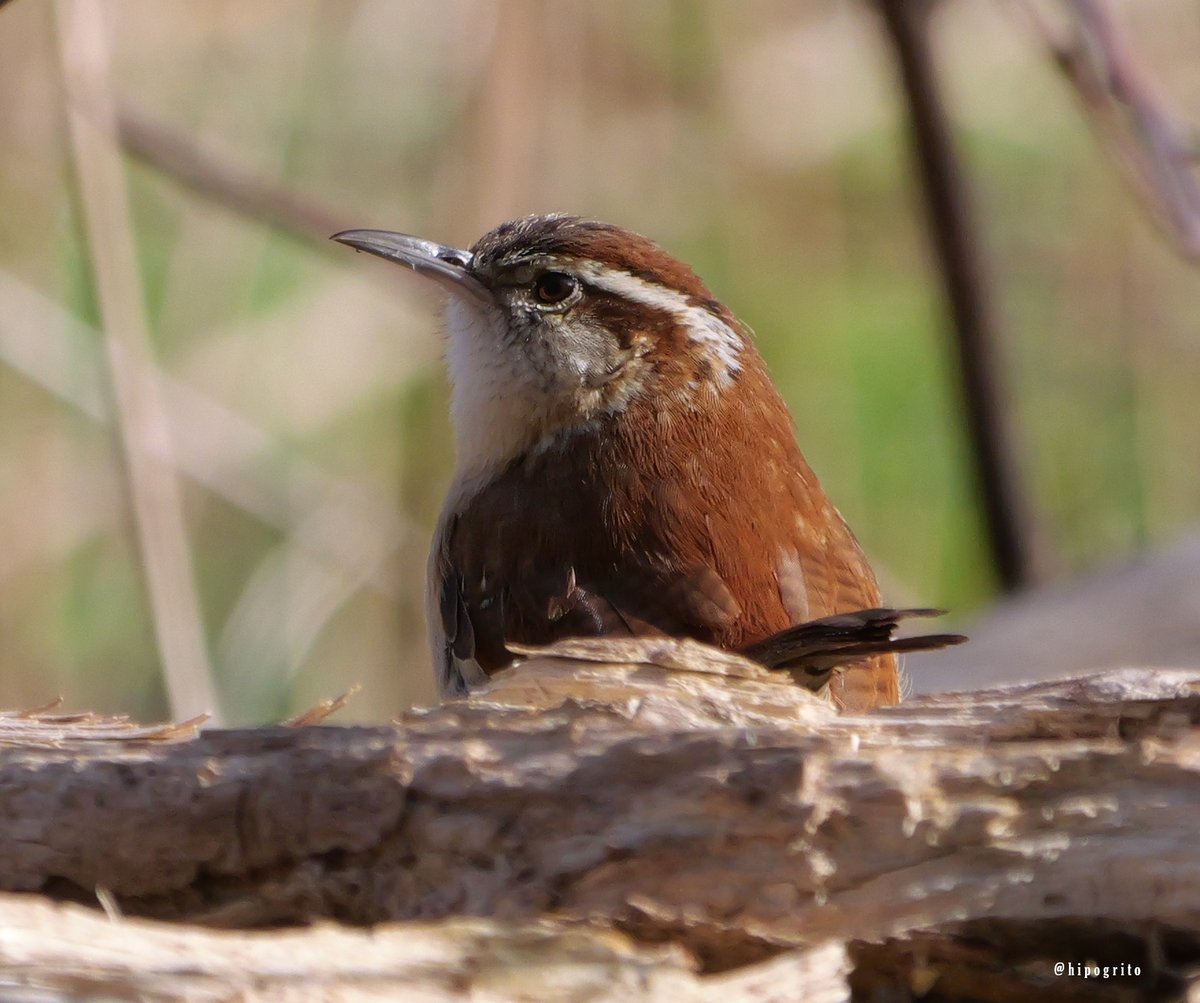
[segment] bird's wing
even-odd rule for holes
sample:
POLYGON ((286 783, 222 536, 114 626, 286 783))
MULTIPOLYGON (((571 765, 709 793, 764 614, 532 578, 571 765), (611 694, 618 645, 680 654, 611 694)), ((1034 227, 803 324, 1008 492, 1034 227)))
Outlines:
POLYGON ((544 555, 538 560, 515 558, 487 571, 471 540, 464 540, 452 517, 439 532, 430 559, 428 609, 432 648, 440 691, 445 696, 461 695, 513 661, 507 642, 542 646, 567 637, 677 635, 716 641, 737 619, 742 611, 723 579, 707 564, 679 568, 641 553, 609 566, 608 573, 572 563, 569 555, 544 555))
POLYGON ((463 696, 471 687, 486 681, 487 677, 476 657, 476 640, 473 622, 462 593, 462 580, 450 557, 450 544, 456 519, 444 516, 436 532, 430 554, 427 579, 426 616, 435 675, 440 694, 444 697, 463 696))

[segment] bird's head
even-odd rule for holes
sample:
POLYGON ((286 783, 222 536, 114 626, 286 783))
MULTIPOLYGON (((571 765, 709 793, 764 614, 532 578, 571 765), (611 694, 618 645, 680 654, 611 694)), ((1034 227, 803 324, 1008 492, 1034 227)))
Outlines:
POLYGON ((636 403, 685 411, 711 407, 735 384, 751 350, 745 330, 691 270, 645 237, 613 225, 566 215, 537 215, 504 223, 478 240, 470 250, 460 250, 404 234, 375 230, 349 230, 333 239, 409 267, 438 284, 448 295, 448 359, 461 473, 483 473, 529 450, 546 448, 610 415, 619 415, 636 403))

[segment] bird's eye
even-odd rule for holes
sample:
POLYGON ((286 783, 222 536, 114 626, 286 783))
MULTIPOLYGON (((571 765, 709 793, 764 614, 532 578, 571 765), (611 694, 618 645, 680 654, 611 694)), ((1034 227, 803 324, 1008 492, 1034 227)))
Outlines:
POLYGON ((541 274, 534 282, 533 291, 538 302, 548 305, 560 304, 567 300, 576 290, 578 286, 577 280, 570 275, 560 272, 549 271, 541 274))

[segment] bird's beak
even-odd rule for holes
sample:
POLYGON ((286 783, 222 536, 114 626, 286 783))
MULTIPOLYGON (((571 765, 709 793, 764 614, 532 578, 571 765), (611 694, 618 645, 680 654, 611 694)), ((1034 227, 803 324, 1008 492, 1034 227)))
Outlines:
POLYGON ((491 292, 469 270, 473 256, 470 252, 449 247, 424 239, 400 233, 378 230, 356 229, 343 231, 333 235, 331 239, 355 248, 407 266, 416 272, 433 280, 455 297, 473 299, 483 304, 494 304, 491 292))

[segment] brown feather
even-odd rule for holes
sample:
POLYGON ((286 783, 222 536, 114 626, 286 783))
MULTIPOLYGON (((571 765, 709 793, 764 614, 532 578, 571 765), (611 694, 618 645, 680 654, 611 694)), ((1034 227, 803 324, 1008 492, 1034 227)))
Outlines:
MULTIPOLYGON (((471 654, 488 674, 512 661, 502 643, 544 644, 569 636, 613 633, 685 635, 736 650, 797 623, 777 570, 785 553, 802 571, 808 619, 879 606, 879 593, 868 564, 842 517, 827 499, 796 445, 787 411, 753 347, 747 346, 737 380, 704 409, 672 411, 651 394, 587 429, 561 435, 550 447, 515 459, 467 502, 449 528, 447 558, 477 646, 471 654), (707 459, 701 468, 685 460, 696 455, 707 459), (766 429, 771 433, 748 439, 747 431, 766 429)), ((838 702, 850 706, 895 702, 899 696, 894 656, 883 655, 845 675, 867 677, 841 687, 838 702)), ((464 636, 459 607, 441 603, 448 639, 464 636)))

